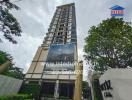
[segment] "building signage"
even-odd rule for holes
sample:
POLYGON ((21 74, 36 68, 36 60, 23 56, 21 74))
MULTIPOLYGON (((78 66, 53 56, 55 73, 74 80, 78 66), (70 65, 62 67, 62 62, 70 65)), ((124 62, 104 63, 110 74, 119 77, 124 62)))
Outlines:
POLYGON ((76 57, 75 59, 76 55, 76 45, 71 43, 72 44, 54 44, 50 46, 49 51, 46 62, 47 64, 45 66, 45 70, 55 70, 53 69, 58 70, 74 70, 74 64, 76 57))
POLYGON ((113 97, 112 93, 109 91, 114 89, 111 87, 111 81, 109 80, 106 81, 105 79, 105 82, 100 85, 101 89, 103 93, 104 97, 113 97))

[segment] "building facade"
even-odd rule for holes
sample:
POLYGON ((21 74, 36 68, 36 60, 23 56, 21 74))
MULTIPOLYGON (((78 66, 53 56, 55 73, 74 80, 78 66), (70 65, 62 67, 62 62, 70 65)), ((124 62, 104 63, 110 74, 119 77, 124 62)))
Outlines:
POLYGON ((82 64, 78 64, 77 47, 77 43, 76 24, 75 7, 75 3, 70 3, 72 4, 61 5, 63 6, 58 6, 53 17, 51 22, 47 33, 42 44, 38 49, 35 56, 34 57, 30 67, 25 77, 25 83, 36 83, 41 85, 41 94, 43 98, 45 98, 49 95, 52 95, 53 98, 67 98, 67 100, 81 100, 81 91, 82 73, 76 73, 77 70, 82 70, 82 64), (79 95, 78 99, 75 98, 79 95))

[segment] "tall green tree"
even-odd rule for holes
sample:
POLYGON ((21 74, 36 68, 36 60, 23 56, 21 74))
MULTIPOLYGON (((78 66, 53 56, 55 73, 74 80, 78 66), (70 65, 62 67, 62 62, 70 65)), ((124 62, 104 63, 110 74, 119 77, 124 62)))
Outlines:
POLYGON ((11 63, 13 58, 8 54, 6 52, 0 51, 0 65, 4 64, 6 61, 11 61, 11 63))
MULTIPOLYGON (((8 40, 13 43, 17 43, 17 42, 14 38, 14 36, 21 36, 21 28, 16 18, 12 15, 10 11, 13 9, 17 10, 20 8, 14 4, 9 1, 11 0, 0 0, 0 34, 1 34, 8 40)), ((0 40, 2 41, 2 39, 0 36, 0 40)))
POLYGON ((121 18, 110 18, 108 19, 103 21, 97 26, 92 26, 88 32, 88 36, 86 37, 85 42, 84 50, 86 54, 85 56, 84 56, 87 61, 93 65, 93 69, 99 71, 104 71, 108 69, 109 67, 112 68, 121 68, 132 67, 132 29, 131 25, 126 22, 121 18))
MULTIPOLYGON (((2 66, 2 65, 8 62, 9 60, 10 62, 8 65, 7 63, 4 69, 3 67, 4 71, 3 69, 1 74, 0 72, 0 74, 5 75, 11 77, 18 78, 19 79, 23 79, 24 75, 23 73, 23 69, 19 68, 15 66, 14 65, 12 60, 13 60, 12 56, 11 55, 6 53, 7 52, 0 51, 0 70, 2 66)), ((1 69, 0 71, 1 73, 1 69)))

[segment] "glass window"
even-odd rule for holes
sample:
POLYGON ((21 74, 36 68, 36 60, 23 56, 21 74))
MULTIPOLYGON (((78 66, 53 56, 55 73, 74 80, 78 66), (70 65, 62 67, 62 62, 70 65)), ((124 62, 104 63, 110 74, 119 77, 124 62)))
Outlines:
POLYGON ((71 42, 71 39, 67 39, 67 43, 71 42))
POLYGON ((58 32, 58 35, 62 35, 63 33, 62 32, 58 32))
POLYGON ((65 22, 65 21, 64 19, 59 22, 63 23, 65 22))
POLYGON ((56 14, 57 19, 59 16, 59 14, 56 14))
POLYGON ((49 37, 53 37, 53 33, 49 33, 48 35, 49 37))
POLYGON ((52 28, 56 28, 56 25, 52 25, 52 28))
POLYGON ((56 9, 59 11, 61 11, 61 8, 56 9))
POLYGON ((63 30, 63 28, 59 28, 59 30, 63 30))
POLYGON ((54 24, 57 24, 57 21, 55 19, 54 24))
POLYGON ((68 31, 67 35, 71 35, 71 31, 68 31))
POLYGON ((60 27, 63 27, 64 25, 65 24, 60 24, 60 27))
POLYGON ((72 15, 69 15, 70 20, 72 17, 72 15))
POLYGON ((67 38, 71 38, 71 35, 67 35, 67 38))
POLYGON ((55 30, 55 28, 52 28, 50 32, 54 32, 55 30))
POLYGON ((72 24, 73 23, 68 23, 68 26, 71 26, 72 24))

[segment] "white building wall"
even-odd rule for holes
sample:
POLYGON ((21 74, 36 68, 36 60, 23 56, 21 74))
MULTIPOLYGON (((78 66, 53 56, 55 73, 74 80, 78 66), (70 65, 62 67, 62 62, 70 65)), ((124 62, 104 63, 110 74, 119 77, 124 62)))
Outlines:
POLYGON ((110 79, 111 87, 114 89, 106 89, 102 91, 102 93, 104 100, 132 100, 132 69, 130 68, 128 69, 110 69, 103 74, 100 78, 99 81, 100 81, 100 85, 104 84, 102 83, 108 83, 105 81, 109 81, 110 79), (105 94, 106 92, 111 94, 113 96, 111 97, 106 97, 105 94))
POLYGON ((22 80, 17 79, 5 76, 1 75, 0 76, 0 96, 5 95, 7 95, 16 94, 19 90, 22 84, 22 80))

